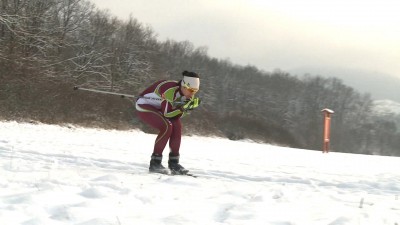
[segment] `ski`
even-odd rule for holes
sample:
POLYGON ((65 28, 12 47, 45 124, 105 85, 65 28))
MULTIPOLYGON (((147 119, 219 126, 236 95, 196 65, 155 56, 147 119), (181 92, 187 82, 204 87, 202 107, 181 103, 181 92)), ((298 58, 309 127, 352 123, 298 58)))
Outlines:
POLYGON ((188 176, 192 177, 197 178, 198 176, 191 173, 177 174, 172 173, 169 175, 174 176, 188 176))
POLYGON ((198 178, 198 175, 195 175, 190 173, 187 173, 183 175, 190 176, 196 178, 198 178))
POLYGON ((166 172, 162 171, 164 172, 148 172, 151 174, 160 175, 175 176, 189 176, 194 178, 198 178, 198 175, 192 174, 193 173, 179 174, 175 174, 170 172, 166 172))
POLYGON ((153 171, 149 171, 150 174, 158 174, 167 175, 171 175, 173 174, 169 171, 171 170, 166 169, 165 170, 153 171))
POLYGON ((190 173, 186 174, 165 174, 163 175, 174 176, 187 176, 195 178, 198 178, 198 176, 193 174, 188 174, 190 173))

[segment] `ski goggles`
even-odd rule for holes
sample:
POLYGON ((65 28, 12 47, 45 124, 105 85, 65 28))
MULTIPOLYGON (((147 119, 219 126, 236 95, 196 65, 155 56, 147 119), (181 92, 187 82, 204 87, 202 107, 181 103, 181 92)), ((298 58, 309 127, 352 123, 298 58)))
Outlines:
POLYGON ((199 90, 198 88, 193 88, 188 86, 186 83, 182 82, 182 86, 188 91, 193 94, 197 93, 199 90))

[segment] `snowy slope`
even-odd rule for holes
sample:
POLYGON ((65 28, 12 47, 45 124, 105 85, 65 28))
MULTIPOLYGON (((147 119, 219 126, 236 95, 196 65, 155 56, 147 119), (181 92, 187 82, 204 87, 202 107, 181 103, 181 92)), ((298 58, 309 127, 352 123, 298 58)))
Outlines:
POLYGON ((244 224, 283 225, 391 225, 400 224, 400 158, 336 153, 322 154, 321 152, 287 148, 215 138, 195 137, 184 137, 182 143, 181 161, 183 165, 199 176, 199 178, 148 174, 147 169, 155 136, 137 131, 110 131, 93 129, 71 128, 47 125, 21 124, 14 122, 0 122, 0 225, 137 225, 178 224, 218 225, 223 224, 240 225, 244 224))

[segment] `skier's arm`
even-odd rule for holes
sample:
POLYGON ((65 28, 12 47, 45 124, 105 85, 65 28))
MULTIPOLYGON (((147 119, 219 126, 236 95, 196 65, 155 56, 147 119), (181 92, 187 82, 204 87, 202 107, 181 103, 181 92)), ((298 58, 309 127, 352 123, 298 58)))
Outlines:
POLYGON ((179 115, 182 114, 182 116, 183 116, 190 113, 190 111, 196 108, 200 105, 201 101, 198 97, 194 98, 194 97, 184 103, 180 106, 173 110, 174 106, 175 108, 177 106, 173 103, 175 102, 169 102, 168 99, 165 99, 162 103, 163 115, 168 118, 171 118, 179 115))
POLYGON ((181 109, 177 108, 178 109, 173 109, 172 103, 167 101, 168 100, 163 100, 161 104, 161 109, 162 107, 164 117, 168 118, 172 118, 180 115, 184 112, 181 109))
POLYGON ((177 87, 173 87, 175 88, 170 88, 165 91, 161 96, 162 96, 163 100, 161 104, 161 107, 164 117, 168 118, 172 118, 181 115, 183 112, 180 108, 179 106, 178 108, 174 105, 174 101, 175 91, 177 87))
POLYGON ((192 98, 185 102, 186 103, 181 106, 181 109, 183 113, 181 117, 183 117, 191 113, 191 111, 198 107, 199 106, 201 101, 199 100, 201 99, 197 98, 192 97, 192 98))

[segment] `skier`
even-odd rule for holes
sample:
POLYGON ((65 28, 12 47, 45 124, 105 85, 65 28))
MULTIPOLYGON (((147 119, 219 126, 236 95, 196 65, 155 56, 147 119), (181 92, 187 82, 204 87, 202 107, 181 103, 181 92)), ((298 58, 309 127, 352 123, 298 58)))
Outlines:
POLYGON ((145 123, 159 130, 158 136, 155 141, 154 147, 150 162, 149 171, 159 173, 170 173, 162 164, 163 151, 168 141, 170 150, 168 164, 168 168, 172 174, 187 174, 189 171, 179 164, 181 137, 181 122, 180 118, 190 113, 190 111, 198 107, 200 103, 200 99, 194 95, 199 91, 200 79, 197 73, 185 71, 182 73, 183 77, 180 81, 164 80, 156 82, 142 92, 136 102, 137 116, 145 123))

